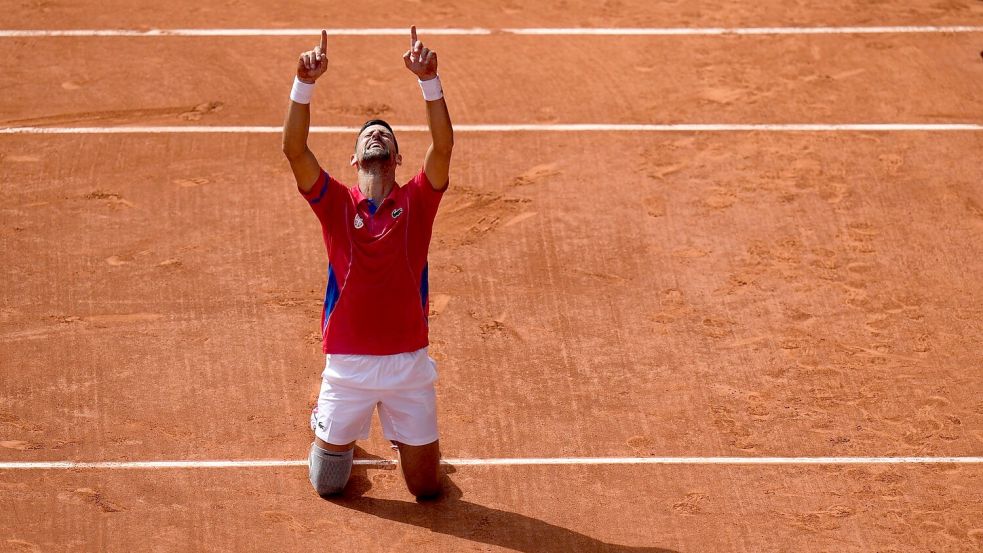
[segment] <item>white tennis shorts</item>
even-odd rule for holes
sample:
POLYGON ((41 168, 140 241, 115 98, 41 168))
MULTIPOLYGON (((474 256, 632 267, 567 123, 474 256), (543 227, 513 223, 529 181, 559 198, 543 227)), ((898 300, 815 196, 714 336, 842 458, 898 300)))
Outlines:
POLYGON ((341 445, 368 438, 373 411, 377 405, 385 439, 409 445, 425 445, 438 440, 436 413, 436 396, 434 384, 437 378, 436 364, 428 355, 427 347, 417 351, 383 356, 339 354, 327 354, 317 403, 312 410, 311 427, 317 437, 330 444, 341 445))

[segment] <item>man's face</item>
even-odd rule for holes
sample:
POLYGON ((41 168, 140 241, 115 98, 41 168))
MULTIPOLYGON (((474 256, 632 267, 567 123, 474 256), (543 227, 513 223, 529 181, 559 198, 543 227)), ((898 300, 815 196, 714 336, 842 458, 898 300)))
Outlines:
POLYGON ((374 164, 385 164, 397 157, 396 144, 393 134, 383 125, 373 125, 364 129, 358 137, 355 154, 359 165, 374 164))

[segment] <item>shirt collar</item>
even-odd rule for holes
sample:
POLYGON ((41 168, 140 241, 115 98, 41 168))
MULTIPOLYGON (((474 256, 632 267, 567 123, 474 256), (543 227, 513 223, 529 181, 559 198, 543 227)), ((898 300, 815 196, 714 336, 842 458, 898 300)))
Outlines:
MULTIPOLYGON (((388 196, 385 197, 380 205, 376 206, 379 209, 388 202, 393 202, 397 200, 397 195, 402 188, 397 184, 394 184, 388 196)), ((357 205, 365 204, 366 208, 368 208, 369 198, 363 195, 357 184, 353 188, 353 195, 357 205)))

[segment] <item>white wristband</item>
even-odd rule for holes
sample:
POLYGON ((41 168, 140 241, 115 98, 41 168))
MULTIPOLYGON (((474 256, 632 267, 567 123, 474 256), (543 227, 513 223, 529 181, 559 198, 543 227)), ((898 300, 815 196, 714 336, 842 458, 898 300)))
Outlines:
POLYGON ((309 104, 312 96, 315 84, 311 83, 306 83, 302 81, 297 77, 295 78, 291 92, 290 97, 292 101, 302 104, 309 104))
POLYGON ((432 101, 437 100, 443 97, 442 88, 440 82, 439 75, 426 81, 418 81, 426 101, 432 101))

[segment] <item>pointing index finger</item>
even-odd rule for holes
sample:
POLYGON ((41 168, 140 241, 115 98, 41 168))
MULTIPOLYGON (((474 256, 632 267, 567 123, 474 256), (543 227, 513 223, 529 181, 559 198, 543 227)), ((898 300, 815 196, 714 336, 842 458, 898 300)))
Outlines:
POLYGON ((411 50, 415 45, 417 41, 418 41, 416 28, 415 25, 412 25, 410 30, 411 34, 411 50))
POLYGON ((320 45, 320 50, 322 53, 326 52, 327 46, 327 35, 326 30, 322 30, 321 34, 320 45))

